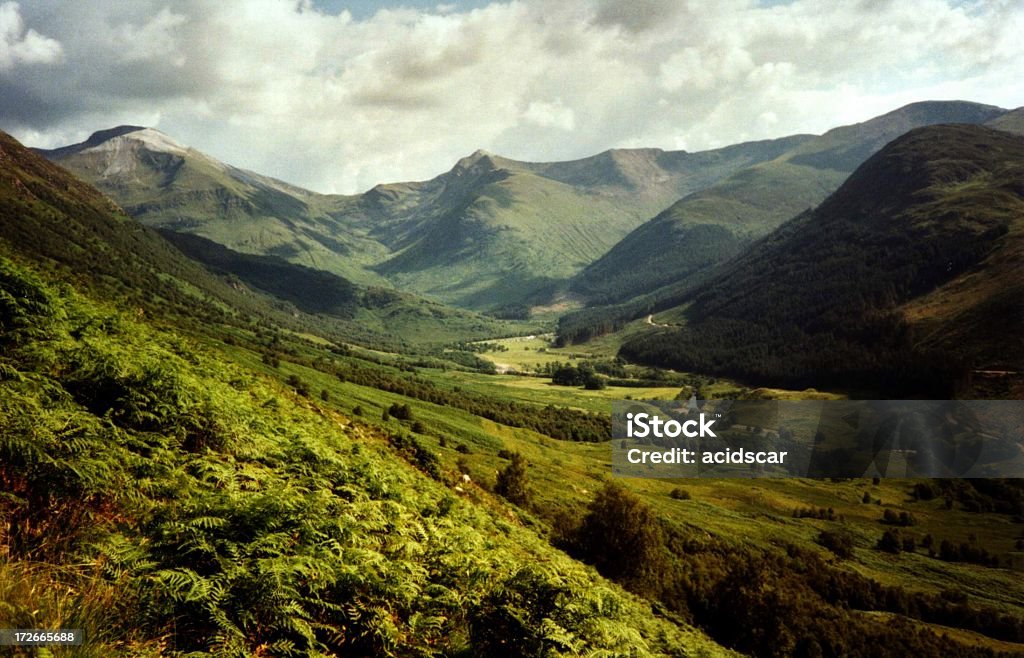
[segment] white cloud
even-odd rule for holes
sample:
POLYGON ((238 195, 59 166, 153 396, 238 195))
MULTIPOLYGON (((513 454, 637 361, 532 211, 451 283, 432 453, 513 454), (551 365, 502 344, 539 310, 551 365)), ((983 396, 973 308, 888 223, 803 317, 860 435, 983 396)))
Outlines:
POLYGON ((44 36, 32 29, 26 31, 18 2, 6 2, 0 5, 0 72, 11 69, 17 64, 46 64, 58 61, 62 52, 60 42, 44 36))
POLYGON ((623 3, 613 0, 515 0, 468 11, 449 5, 423 10, 384 7, 364 20, 318 12, 308 0, 139 0, 135 2, 35 0, 0 5, 0 126, 51 145, 56 136, 78 136, 122 122, 155 122, 171 135, 228 161, 323 191, 358 191, 380 182, 428 178, 448 168, 460 157, 480 148, 526 160, 576 158, 616 146, 713 147, 742 140, 825 130, 838 124, 861 120, 918 99, 961 98, 1009 106, 1024 104, 1024 6, 1012 2, 960 5, 951 0, 851 3, 800 0, 764 9, 752 0, 732 0, 696 5, 663 0, 623 3), (45 78, 13 65, 31 61, 51 63, 45 78))
POLYGON ((556 102, 532 101, 523 114, 523 119, 527 122, 540 127, 554 127, 566 131, 572 131, 575 125, 575 115, 572 109, 564 106, 561 100, 557 98, 556 102))
POLYGON ((165 59, 180 67, 184 65, 187 58, 180 48, 175 34, 188 19, 183 15, 173 13, 169 8, 165 7, 143 25, 124 24, 119 27, 118 41, 125 46, 119 50, 119 57, 126 62, 165 59))

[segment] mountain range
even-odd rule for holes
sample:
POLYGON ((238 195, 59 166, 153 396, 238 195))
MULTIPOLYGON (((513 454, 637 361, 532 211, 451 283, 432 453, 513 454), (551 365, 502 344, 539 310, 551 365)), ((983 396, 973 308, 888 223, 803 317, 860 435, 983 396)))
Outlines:
MULTIPOLYGON (((9 136, 0 131, 0 239, 22 257, 47 264, 64 279, 74 280, 84 271, 91 274, 83 279, 105 294, 145 309, 188 317, 196 321, 233 324, 246 323, 243 318, 262 318, 304 333, 312 327, 338 341, 398 349, 411 344, 434 344, 504 335, 520 330, 493 318, 447 306, 392 289, 357 285, 334 273, 294 264, 274 255, 241 254, 198 236, 158 230, 134 222, 112 201, 65 170, 37 156, 9 136)), ((150 169, 131 168, 140 152, 156 156, 135 144, 100 136, 112 149, 128 147, 132 157, 111 156, 109 166, 121 166, 117 175, 137 179, 150 169)), ((156 132, 144 131, 143 139, 156 139, 162 148, 169 148, 156 132)), ((266 192, 273 183, 271 179, 251 179, 266 192)), ((179 173, 188 167, 181 161, 179 173)))
POLYGON ((966 102, 939 101, 913 104, 860 124, 836 128, 821 136, 799 135, 692 153, 654 149, 620 149, 573 161, 544 163, 519 162, 480 150, 458 161, 452 169, 428 181, 381 184, 358 196, 322 195, 221 162, 152 128, 125 126, 98 132, 82 143, 41 153, 105 192, 135 218, 149 226, 203 236, 238 252, 279 257, 296 264, 331 272, 359 284, 393 287, 466 308, 526 317, 530 307, 565 298, 592 304, 622 302, 660 287, 698 279, 714 265, 728 259, 796 213, 822 202, 870 153, 911 128, 938 123, 1020 122, 1003 109, 966 102))
POLYGON ((802 136, 746 144, 693 154, 652 149, 614 150, 577 161, 550 163, 518 162, 480 151, 460 160, 451 170, 429 181, 381 185, 357 196, 321 195, 225 164, 150 128, 125 126, 96 133, 81 144, 40 152, 108 194, 137 220, 149 226, 200 235, 240 252, 283 257, 291 262, 336 273, 358 283, 393 286, 468 308, 492 310, 538 300, 590 263, 652 215, 688 192, 703 188, 746 166, 776 157, 807 138, 802 136))

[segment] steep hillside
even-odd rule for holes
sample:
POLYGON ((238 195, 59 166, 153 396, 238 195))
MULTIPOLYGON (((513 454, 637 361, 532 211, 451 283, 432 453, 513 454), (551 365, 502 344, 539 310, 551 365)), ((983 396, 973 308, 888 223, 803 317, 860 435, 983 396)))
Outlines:
POLYGON ((621 302, 668 284, 676 284, 690 280, 742 250, 752 240, 766 234, 790 217, 821 202, 830 192, 834 191, 859 164, 889 141, 915 127, 943 123, 983 123, 1006 113, 1002 109, 973 103, 945 101, 912 104, 863 123, 837 128, 801 143, 779 157, 739 171, 720 182, 686 196, 629 235, 604 256, 584 270, 573 282, 574 289, 590 297, 593 304, 621 302))
POLYGON ((726 653, 691 628, 655 617, 650 607, 548 545, 543 539, 480 502, 455 496, 432 453, 418 450, 420 470, 404 462, 387 435, 310 402, 172 332, 161 332, 43 283, 35 275, 0 256, 0 519, 0 538, 5 548, 0 565, 0 622, 6 627, 84 628, 86 656, 181 654, 192 651, 237 655, 400 655, 440 653, 577 655, 582 650, 648 656, 673 654, 683 648, 726 653))
POLYGON ((816 210, 800 215, 760 241, 690 296, 684 305, 685 329, 655 331, 624 344, 622 355, 644 362, 804 386, 867 387, 892 393, 952 395, 973 370, 1001 367, 1024 370, 1024 310, 1022 306, 1024 259, 1024 138, 983 127, 955 125, 915 129, 873 156, 816 210))

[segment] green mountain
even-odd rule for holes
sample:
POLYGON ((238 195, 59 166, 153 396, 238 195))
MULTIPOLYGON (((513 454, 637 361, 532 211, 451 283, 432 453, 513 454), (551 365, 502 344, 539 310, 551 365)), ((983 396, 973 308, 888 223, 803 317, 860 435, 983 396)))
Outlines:
POLYGON ((108 293, 126 296, 142 307, 204 321, 242 323, 242 317, 269 318, 296 331, 316 330, 340 341, 398 349, 507 335, 524 331, 522 327, 390 290, 358 286, 335 274, 290 263, 278 257, 242 254, 197 236, 188 236, 161 229, 163 235, 130 219, 108 199, 47 160, 33 156, 6 134, 0 134, 7 164, 4 172, 5 190, 0 208, 0 239, 35 260, 51 261, 70 279, 77 272, 90 272, 90 279, 108 293))
POLYGON ((551 290, 593 261, 649 216, 690 191, 700 189, 749 164, 772 158, 803 140, 802 135, 781 140, 750 143, 703 153, 665 152, 656 149, 614 150, 577 161, 549 163, 520 163, 480 151, 460 161, 452 171, 425 183, 377 186, 364 197, 377 207, 367 215, 378 217, 371 233, 397 254, 374 268, 401 287, 429 294, 463 306, 488 308, 544 300, 551 290))
POLYGON ((1024 278, 1024 137, 980 126, 950 125, 913 129, 870 158, 817 209, 803 213, 753 245, 742 256, 719 268, 711 279, 691 293, 677 313, 686 327, 651 331, 625 343, 620 354, 637 361, 795 386, 862 387, 891 394, 951 395, 970 383, 972 371, 1024 371, 1024 342, 1018 329, 1024 322, 1024 278))
POLYGON ((743 169, 717 183, 686 196, 637 229, 577 276, 571 286, 594 304, 622 302, 668 284, 679 285, 698 282, 716 264, 727 260, 792 216, 823 201, 862 162, 888 142, 911 129, 938 123, 983 123, 1006 114, 1005 109, 954 100, 915 103, 862 123, 836 128, 820 136, 804 140, 779 157, 743 169))
POLYGON ((519 305, 544 295, 605 252, 636 226, 683 195, 706 186, 743 167, 778 156, 805 139, 800 136, 692 154, 648 149, 610 151, 577 161, 550 163, 518 162, 481 152, 460 160, 452 170, 428 181, 377 186, 363 195, 351 197, 320 195, 217 161, 153 129, 125 126, 97 133, 81 144, 42 153, 101 189, 143 224, 202 236, 240 252, 281 257, 291 262, 341 275, 357 283, 394 286, 469 308, 492 309, 519 305))
POLYGON ((123 126, 94 133, 86 142, 53 150, 38 151, 113 198, 132 217, 149 226, 197 234, 244 253, 280 256, 298 264, 332 272, 357 282, 381 285, 385 282, 362 266, 383 256, 381 245, 360 237, 350 227, 335 220, 328 211, 347 202, 345 198, 319 195, 268 177, 231 166, 176 141, 156 129, 133 126, 123 126))

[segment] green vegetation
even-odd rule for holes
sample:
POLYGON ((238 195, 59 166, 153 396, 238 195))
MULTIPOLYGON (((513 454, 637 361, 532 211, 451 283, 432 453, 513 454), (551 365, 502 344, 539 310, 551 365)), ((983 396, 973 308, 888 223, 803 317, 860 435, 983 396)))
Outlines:
MULTIPOLYGON (((448 656, 727 655, 733 650, 756 655, 949 656, 1018 653, 1024 644, 1024 537, 1015 519, 1024 513, 1020 483, 1000 481, 610 479, 607 400, 627 397, 837 397, 814 390, 751 389, 717 376, 628 365, 613 358, 624 339, 699 327, 688 307, 653 316, 653 327, 642 320, 582 347, 553 347, 543 339, 498 341, 507 352, 465 342, 486 337, 453 325, 451 341, 385 341, 359 309, 351 325, 332 324, 199 267, 87 189, 6 139, 0 144, 0 618, 4 627, 81 626, 93 640, 76 655, 444 655, 448 656), (551 384, 550 376, 564 366, 608 379, 604 391, 551 384), (549 377, 485 374, 484 363, 506 363, 549 377)), ((988 193, 985 175, 934 188, 944 204, 988 193)), ((624 177, 639 165, 612 157, 624 177)), ((991 216, 977 212, 971 219, 982 232, 991 216)), ((999 244, 1016 245, 1014 223, 999 244)), ((928 228, 932 214, 912 218, 928 228)))
POLYGON ((685 314, 688 320, 683 329, 657 329, 626 342, 620 353, 628 359, 656 365, 778 383, 787 387, 841 386, 879 391, 889 395, 928 394, 944 399, 968 386, 971 371, 995 363, 1024 363, 1020 342, 1010 338, 1022 321, 1019 269, 1022 253, 1024 196, 1018 185, 1024 164, 1024 139, 982 127, 950 126, 913 130, 871 158, 840 189, 816 210, 799 216, 762 241, 691 295, 685 314), (950 305, 950 290, 957 290, 957 306, 935 316, 921 311, 936 304, 950 305), (973 334, 966 329, 984 325, 986 329, 973 334))
POLYGON ((544 545, 535 535, 486 514, 482 507, 454 500, 446 487, 397 464, 379 431, 360 426, 226 362, 173 333, 159 333, 66 293, 62 298, 29 273, 4 260, 0 262, 0 323, 4 344, 0 429, 5 559, 0 585, 12 594, 0 611, 0 623, 9 626, 35 609, 33 623, 46 625, 67 619, 83 624, 91 638, 107 638, 107 651, 136 653, 124 638, 135 638, 147 652, 205 650, 235 653, 332 653, 487 652, 496 645, 528 646, 535 652, 565 654, 585 648, 648 653, 688 644, 686 631, 657 620, 643 607, 544 545), (13 587, 28 563, 85 566, 39 574, 37 578, 61 585, 64 599, 39 607, 50 593, 13 587), (73 616, 60 612, 81 605, 73 616))

